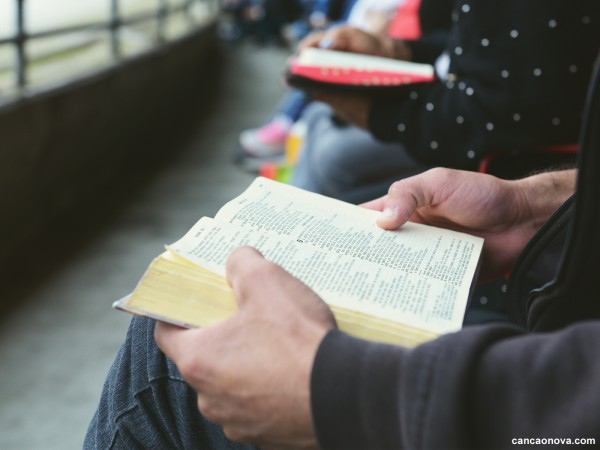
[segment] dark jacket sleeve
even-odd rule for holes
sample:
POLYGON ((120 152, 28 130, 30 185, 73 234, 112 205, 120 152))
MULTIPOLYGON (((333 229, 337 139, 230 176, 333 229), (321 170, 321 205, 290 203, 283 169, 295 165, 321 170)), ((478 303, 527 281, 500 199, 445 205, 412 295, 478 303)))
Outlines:
POLYGON ((509 448, 513 446, 513 439, 569 439, 594 438, 600 444, 600 346, 593 344, 600 341, 600 321, 574 325, 559 332, 543 334, 524 334, 521 330, 508 326, 469 327, 456 334, 448 335, 411 350, 359 340, 337 331, 330 332, 320 346, 314 365, 311 385, 314 425, 321 447, 328 449, 396 449, 509 448))
POLYGON ((600 27, 591 24, 600 22, 600 2, 589 0, 575 3, 563 0, 510 0, 492 3, 481 0, 457 1, 456 20, 449 35, 445 50, 449 58, 449 73, 447 78, 431 83, 403 87, 395 97, 381 97, 374 100, 369 113, 368 126, 373 135, 382 141, 400 142, 413 157, 424 164, 469 169, 474 169, 483 157, 494 151, 524 150, 577 141, 585 94, 600 42, 600 27))
POLYGON ((404 41, 411 47, 412 59, 414 62, 434 64, 435 60, 443 51, 446 45, 450 28, 452 24, 452 11, 455 0, 422 0, 419 10, 419 18, 422 36, 416 40, 408 40, 404 41))

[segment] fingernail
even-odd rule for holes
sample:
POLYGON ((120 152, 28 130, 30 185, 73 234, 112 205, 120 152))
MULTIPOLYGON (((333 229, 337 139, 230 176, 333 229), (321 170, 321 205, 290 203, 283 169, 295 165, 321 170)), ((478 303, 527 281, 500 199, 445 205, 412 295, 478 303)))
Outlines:
POLYGON ((330 47, 333 43, 332 39, 328 37, 324 37, 319 43, 319 47, 322 48, 326 49, 330 47))
POLYGON ((387 219, 391 219, 395 217, 396 213, 394 209, 386 207, 383 211, 382 214, 382 218, 387 219))

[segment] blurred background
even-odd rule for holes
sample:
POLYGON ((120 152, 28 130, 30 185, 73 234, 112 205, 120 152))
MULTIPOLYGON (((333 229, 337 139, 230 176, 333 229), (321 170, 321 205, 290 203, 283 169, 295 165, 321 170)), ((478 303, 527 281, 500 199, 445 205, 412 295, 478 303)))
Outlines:
POLYGON ((213 216, 220 206, 241 192, 257 174, 234 165, 240 131, 266 120, 284 90, 282 74, 291 49, 290 40, 281 30, 299 15, 297 10, 282 8, 285 2, 275 2, 275 9, 260 1, 174 0, 0 0, 0 449, 79 449, 96 406, 106 373, 124 337, 130 316, 112 309, 110 304, 130 292, 153 257, 182 235, 202 216, 213 216))

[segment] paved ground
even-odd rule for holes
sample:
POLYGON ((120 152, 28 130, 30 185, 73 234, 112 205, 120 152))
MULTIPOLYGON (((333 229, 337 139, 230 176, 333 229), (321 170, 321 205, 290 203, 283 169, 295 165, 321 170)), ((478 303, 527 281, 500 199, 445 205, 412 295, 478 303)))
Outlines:
POLYGON ((35 278, 27 288, 12 296, 15 307, 0 319, 0 450, 64 450, 80 448, 87 425, 94 411, 106 372, 123 337, 129 320, 128 315, 111 309, 111 303, 132 289, 152 257, 161 251, 163 245, 177 239, 201 216, 214 214, 219 206, 239 193, 249 184, 253 176, 233 166, 231 160, 239 131, 266 118, 278 99, 282 88, 280 80, 287 51, 244 46, 227 49, 223 95, 215 104, 213 114, 200 125, 186 148, 117 212, 107 211, 112 217, 83 246, 58 259, 62 262, 50 271, 35 278))

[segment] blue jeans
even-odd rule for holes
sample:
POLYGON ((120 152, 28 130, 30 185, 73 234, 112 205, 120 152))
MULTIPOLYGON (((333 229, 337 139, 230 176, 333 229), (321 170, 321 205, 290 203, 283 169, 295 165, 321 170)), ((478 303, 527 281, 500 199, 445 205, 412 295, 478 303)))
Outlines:
POLYGON ((182 379, 174 364, 157 348, 153 338, 154 320, 134 316, 125 341, 118 353, 106 380, 99 405, 89 427, 83 449, 250 449, 254 447, 233 443, 227 439, 219 426, 209 422, 201 416, 197 409, 196 394, 182 379))
MULTIPOLYGON (((97 449, 101 450, 116 449, 186 449, 249 450, 255 447, 230 442, 224 435, 221 427, 206 420, 198 412, 195 392, 184 382, 175 366, 156 346, 153 335, 155 321, 135 315, 131 322, 126 339, 116 357, 107 377, 98 408, 90 424, 84 443, 84 450, 97 449)), ((478 323, 499 319, 479 305, 476 293, 465 323, 478 323)))
POLYGON ((272 117, 283 115, 287 117, 293 122, 298 120, 306 107, 310 102, 310 98, 306 92, 295 88, 290 88, 285 92, 276 109, 272 117))

